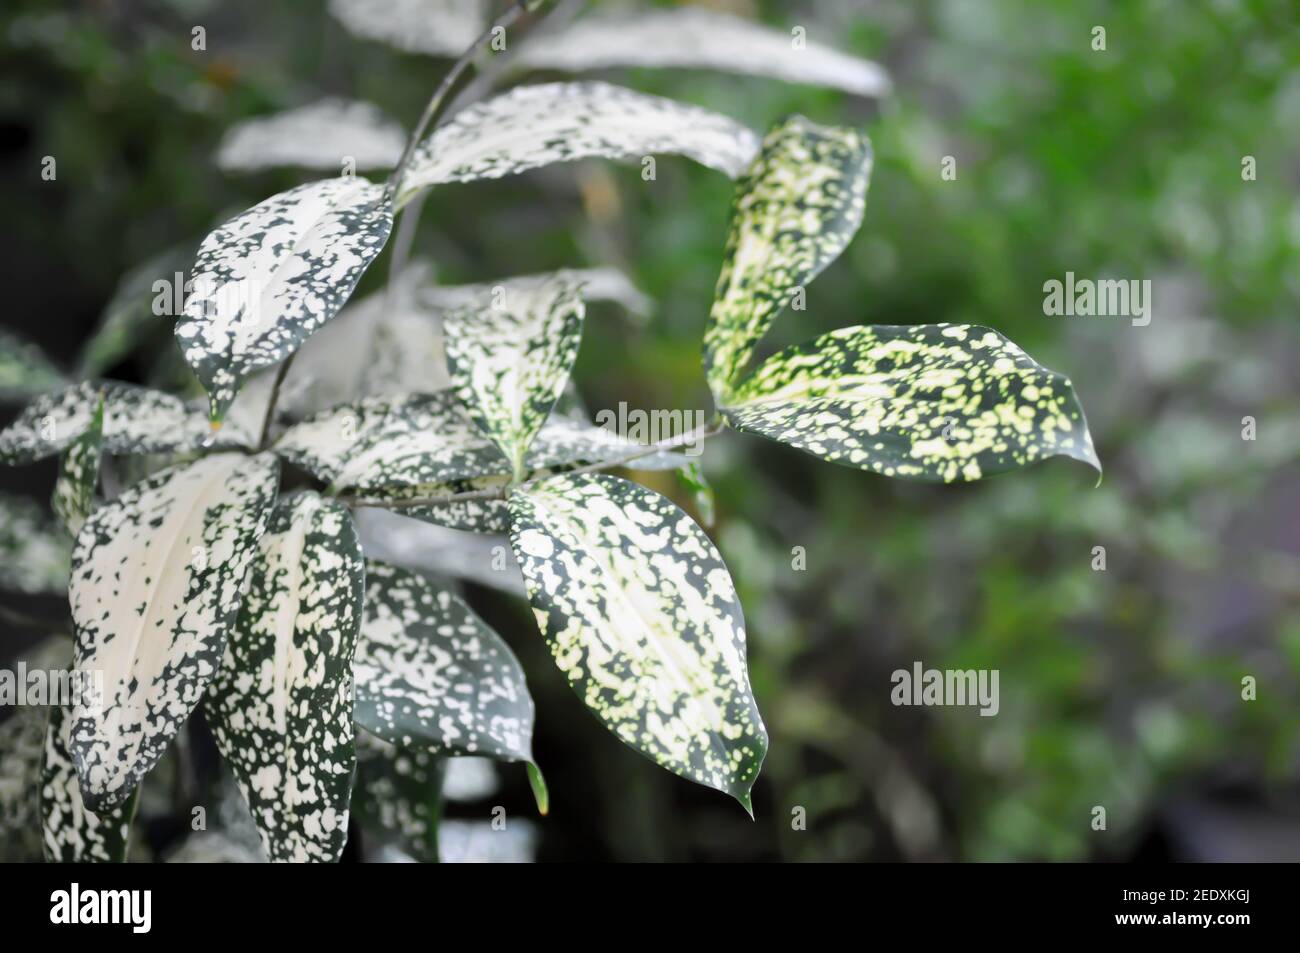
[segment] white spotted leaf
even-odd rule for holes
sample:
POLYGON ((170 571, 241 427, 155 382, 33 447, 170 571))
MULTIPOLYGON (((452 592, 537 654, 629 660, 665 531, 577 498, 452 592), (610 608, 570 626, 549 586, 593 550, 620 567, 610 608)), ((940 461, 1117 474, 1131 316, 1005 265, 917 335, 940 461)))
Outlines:
POLYGON ((283 862, 336 862, 345 846, 352 780, 356 764, 354 733, 352 665, 362 618, 365 578, 364 562, 350 514, 338 503, 304 491, 279 501, 250 567, 248 592, 225 648, 224 661, 206 696, 205 709, 221 754, 229 761, 270 860, 283 862))
POLYGON ((732 795, 751 812, 750 792, 767 750, 767 736, 749 684, 743 614, 731 578, 718 552, 703 531, 669 500, 629 481, 600 473, 560 476, 516 490, 509 499, 512 547, 522 570, 535 617, 559 668, 591 711, 624 743, 676 774, 732 795))
POLYGON ((232 219, 205 237, 192 268, 193 291, 174 330, 183 354, 208 393, 212 422, 221 422, 243 382, 252 372, 276 363, 292 354, 312 332, 331 319, 348 299, 361 275, 387 242, 394 214, 383 187, 355 177, 346 176, 306 184, 273 196, 232 219))
POLYGON ((74 539, 82 524, 93 508, 99 478, 102 450, 105 401, 102 397, 88 427, 61 455, 58 475, 51 500, 51 507, 56 517, 74 539))
POLYGON ((600 82, 524 85, 480 104, 470 106, 439 127, 419 147, 397 193, 399 206, 421 188, 444 183, 500 178, 552 164, 594 157, 640 161, 644 156, 662 153, 680 154, 734 178, 744 170, 758 151, 758 136, 728 117, 694 106, 600 82))
POLYGON ((221 663, 229 630, 241 603, 243 581, 275 499, 279 462, 269 453, 252 457, 228 452, 167 468, 126 489, 116 500, 97 507, 83 524, 74 546, 69 594, 76 639, 75 670, 102 673, 103 704, 76 704, 70 743, 85 801, 94 812, 110 809, 123 802, 146 772, 151 769, 200 700, 221 663))
POLYGON ((415 573, 371 560, 367 565, 365 612, 354 668, 357 695, 356 722, 377 737, 406 749, 419 748, 436 754, 481 755, 512 761, 530 761, 534 707, 519 663, 507 645, 462 600, 415 573))
POLYGON ((516 481, 522 477, 527 451, 565 387, 580 345, 585 309, 579 284, 563 272, 531 288, 514 287, 448 311, 443 316, 449 372, 458 396, 477 425, 504 453, 516 481))
POLYGON ((133 803, 129 800, 118 807, 97 813, 91 812, 82 799, 75 763, 69 751, 70 732, 73 722, 71 708, 61 705, 50 705, 41 767, 40 790, 44 853, 47 862, 78 863, 120 863, 126 860, 133 803))
POLYGON ((801 48, 795 45, 792 34, 719 12, 693 6, 625 14, 603 14, 579 20, 560 31, 530 38, 521 49, 517 63, 522 67, 572 72, 625 67, 705 68, 834 88, 863 96, 882 96, 890 90, 889 78, 880 66, 807 38, 801 48))
POLYGON ((353 813, 367 838, 381 844, 395 845, 420 863, 438 863, 438 832, 442 811, 442 787, 448 760, 426 750, 401 748, 362 731, 357 734, 357 774, 353 796, 353 813))
POLYGON ((776 126, 764 140, 762 152, 737 187, 724 261, 704 337, 705 373, 716 400, 724 404, 743 373, 758 343, 776 317, 802 289, 841 253, 861 224, 872 159, 870 140, 852 129, 821 126, 797 115, 776 126))
POLYGON ((791 445, 826 460, 895 477, 944 482, 975 480, 1058 455, 1074 458, 1101 470, 1081 406, 1069 379, 1042 366, 995 330, 976 326, 943 324, 910 326, 865 326, 840 329, 774 354, 743 382, 722 412, 731 426, 791 445))

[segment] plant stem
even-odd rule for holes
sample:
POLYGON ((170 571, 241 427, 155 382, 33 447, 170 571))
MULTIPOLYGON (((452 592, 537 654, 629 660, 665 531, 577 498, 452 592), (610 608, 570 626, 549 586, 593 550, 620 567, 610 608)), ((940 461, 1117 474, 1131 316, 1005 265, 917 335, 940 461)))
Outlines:
MULTIPOLYGON (((417 507, 446 505, 460 502, 506 500, 510 492, 525 488, 547 477, 535 477, 516 484, 489 489, 467 491, 436 497, 417 497, 390 500, 359 497, 338 497, 339 501, 353 508, 374 508, 396 510, 417 507)), ((631 453, 615 459, 587 465, 567 471, 563 475, 567 476, 608 470, 622 466, 644 457, 701 441, 717 434, 724 428, 717 419, 694 429, 657 443, 644 446, 631 453)))
POLYGON ((277 370, 272 386, 265 412, 258 443, 259 451, 265 449, 281 389, 290 367, 297 352, 293 352, 282 362, 277 370))

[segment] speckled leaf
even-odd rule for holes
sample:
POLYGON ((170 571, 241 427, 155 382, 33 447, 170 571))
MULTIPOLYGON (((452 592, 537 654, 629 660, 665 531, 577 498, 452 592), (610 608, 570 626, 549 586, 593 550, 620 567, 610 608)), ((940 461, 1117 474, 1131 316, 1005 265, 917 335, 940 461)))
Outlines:
POLYGON ((526 85, 464 110, 439 128, 420 146, 399 190, 399 205, 421 188, 441 183, 500 178, 555 163, 595 157, 641 161, 646 156, 662 153, 677 153, 736 178, 758 151, 758 136, 728 117, 693 106, 599 82, 526 85))
POLYGON ((750 793, 767 748, 767 737, 749 685, 742 610, 726 566, 705 533, 669 500, 634 483, 601 473, 557 477, 515 492, 509 499, 512 545, 523 572, 534 614, 558 665, 592 712, 625 743, 676 774, 732 795, 750 811, 750 793))
POLYGON ((945 482, 974 480, 1057 455, 1072 457, 1101 470, 1080 404, 1069 379, 1038 364, 1016 345, 988 327, 942 324, 938 325, 855 327, 840 329, 773 355, 742 384, 724 415, 732 426, 786 443, 827 460, 896 477, 945 482))
POLYGON ((103 436, 105 401, 102 397, 88 427, 63 453, 51 501, 51 507, 56 517, 71 536, 75 537, 85 519, 93 508, 99 476, 103 436))
POLYGON ((224 662, 205 699, 205 709, 220 751, 232 767, 270 860, 287 862, 337 862, 346 842, 350 794, 355 766, 352 667, 362 615, 366 570, 351 517, 345 508, 314 493, 299 493, 281 501, 273 512, 249 574, 249 590, 225 648, 224 662))
POLYGON ((492 439, 508 460, 515 480, 522 478, 526 450, 547 419, 568 378, 580 344, 585 311, 580 285, 562 272, 532 288, 501 288, 500 295, 488 294, 466 306, 450 310, 443 315, 449 371, 458 396, 479 428, 492 439))
POLYGON ((122 803, 159 757, 198 703, 222 660, 229 628, 242 601, 241 586, 277 493, 278 461, 268 453, 254 457, 227 452, 165 469, 126 490, 115 500, 97 507, 82 527, 74 546, 70 601, 76 636, 75 669, 102 672, 104 704, 75 706, 70 745, 85 800, 92 810, 103 811, 122 803))
POLYGON ((40 782, 44 853, 47 862, 80 863, 120 863, 126 860, 133 804, 130 799, 124 804, 100 813, 92 813, 82 800, 75 763, 68 750, 73 720, 71 708, 55 704, 49 708, 49 720, 45 736, 40 782))
MULTIPOLYGON (((408 394, 368 398, 318 414, 289 429, 273 445, 274 452, 340 488, 356 489, 369 495, 511 474, 511 465, 496 445, 473 424, 455 393, 449 390, 428 394, 408 394)), ((569 468, 619 459, 638 452, 642 446, 599 427, 554 414, 531 444, 524 461, 526 471, 569 468)), ((634 465, 644 469, 668 469, 681 465, 680 458, 665 453, 640 457, 634 465)))
POLYGON ((394 214, 382 187, 353 176, 312 182, 275 195, 234 218, 208 235, 200 247, 192 272, 193 291, 174 330, 182 351, 209 395, 212 421, 221 421, 245 378, 255 370, 275 364, 291 354, 311 333, 333 317, 344 304, 364 271, 386 243, 394 214))
POLYGON ((351 159, 355 169, 382 169, 394 167, 403 153, 406 138, 400 126, 371 103, 329 98, 278 114, 253 118, 237 124, 224 135, 216 157, 217 165, 224 170, 246 172, 286 166, 339 172, 345 159, 351 159))
POLYGON ((888 92, 891 84, 881 66, 841 52, 807 37, 803 46, 794 45, 791 33, 715 11, 692 6, 625 14, 604 14, 581 19, 558 32, 532 38, 520 49, 519 66, 572 72, 622 67, 667 67, 708 68, 755 76, 770 76, 791 82, 830 87, 865 96, 879 96, 888 92))
POLYGON ((21 400, 57 388, 64 383, 63 375, 59 370, 37 346, 6 330, 0 330, 0 401, 21 400))
POLYGON ((507 645, 455 595, 439 589, 421 575, 371 560, 367 565, 364 623, 354 665, 357 723, 378 737, 404 747, 420 746, 438 754, 487 755, 509 761, 530 761, 534 708, 520 665, 507 645))
POLYGON ((438 863, 438 832, 442 809, 441 789, 447 760, 426 750, 401 748, 362 732, 357 735, 357 776, 353 799, 354 812, 365 834, 379 843, 395 845, 420 863, 438 863))
POLYGON ((69 542, 62 529, 38 504, 27 498, 0 492, 0 589, 32 594, 62 594, 67 591, 71 559, 69 542))
POLYGON ((761 154, 738 186, 724 260, 704 338, 705 371, 717 402, 725 403, 731 388, 737 384, 757 344, 776 317, 844 249, 861 223, 872 160, 872 149, 866 136, 851 129, 818 125, 796 115, 773 128, 764 141, 761 154))
POLYGON ((64 451, 90 427, 103 396, 102 451, 113 455, 166 453, 209 445, 224 446, 246 445, 250 437, 238 430, 212 435, 203 414, 188 409, 179 398, 155 390, 117 382, 85 382, 36 398, 0 435, 0 461, 11 464, 26 464, 64 451))
POLYGON ((487 0, 330 0, 329 10, 351 33, 363 38, 381 41, 404 51, 446 56, 459 54, 469 47, 487 26, 487 0))

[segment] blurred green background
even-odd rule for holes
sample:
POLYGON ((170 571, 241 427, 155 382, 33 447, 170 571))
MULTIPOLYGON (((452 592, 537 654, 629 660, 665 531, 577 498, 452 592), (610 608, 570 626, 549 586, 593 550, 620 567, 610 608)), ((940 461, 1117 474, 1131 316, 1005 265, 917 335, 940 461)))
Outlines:
MULTIPOLYGON (((762 3, 710 3, 883 63, 896 88, 880 102, 781 81, 694 70, 608 70, 609 80, 720 110, 761 131, 789 112, 868 129, 877 155, 863 229, 841 260, 809 288, 807 309, 778 319, 764 352, 847 324, 957 322, 991 325, 1075 382, 1107 473, 1099 488, 1087 469, 1061 459, 971 486, 912 485, 826 464, 772 443, 731 433, 710 442, 703 469, 718 493, 714 537, 734 574, 749 623, 751 678, 772 739, 750 822, 728 799, 673 777, 625 748, 586 712, 552 664, 524 602, 471 586, 471 599, 520 654, 538 707, 536 753, 551 782, 552 814, 537 824, 539 860, 623 860, 1300 860, 1300 400, 1300 8, 1291 0, 1120 0, 1044 4, 1024 0, 762 3), (920 660, 928 667, 998 669, 1002 708, 990 719, 971 708, 901 708, 890 705, 890 673, 920 660), (1152 280, 1154 317, 1146 328, 1115 317, 1044 317, 1042 283, 1066 274, 1152 280), (1241 699, 1245 675, 1258 680, 1258 700, 1241 699), (944 156, 956 158, 956 180, 940 177, 944 156), (1107 830, 1091 827, 1096 805, 1107 808, 1107 830), (1245 415, 1256 419, 1257 440, 1242 440, 1245 415), (1091 49, 1096 25, 1106 28, 1106 51, 1091 49), (1242 180, 1245 155, 1255 157, 1257 179, 1242 180), (1106 547, 1106 571, 1093 570, 1095 546, 1106 547), (807 551, 806 570, 792 569, 794 546, 807 551)), ((222 174, 212 156, 233 123, 333 94, 372 101, 409 127, 448 63, 353 37, 317 3, 7 1, 0 13, 0 202, 5 222, 3 322, 70 368, 123 273, 169 250, 191 248, 215 223, 312 173, 222 174), (207 51, 190 50, 192 25, 206 27, 207 51), (44 155, 58 158, 57 181, 40 180, 44 155)), ((448 284, 595 263, 621 266, 656 303, 652 320, 638 325, 603 303, 589 320, 575 376, 588 408, 710 409, 699 344, 721 258, 732 184, 685 160, 660 156, 652 183, 635 167, 590 162, 432 192, 413 249, 448 284)), ((162 318, 108 376, 147 381, 174 344, 162 318)), ((450 815, 483 818, 492 803, 531 812, 524 772, 506 768, 496 800, 453 804, 450 815)), ((0 474, 3 488, 45 498, 54 473, 48 464, 0 474)), ((666 474, 646 481, 690 508, 692 495, 666 474)), ((357 292, 383 287, 387 255, 357 292)))

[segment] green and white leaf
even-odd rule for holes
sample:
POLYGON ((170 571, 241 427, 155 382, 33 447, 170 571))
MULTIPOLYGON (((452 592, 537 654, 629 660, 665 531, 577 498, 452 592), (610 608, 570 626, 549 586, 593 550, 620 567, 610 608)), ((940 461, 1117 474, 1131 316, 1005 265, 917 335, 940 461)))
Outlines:
POLYGON ((225 647, 224 660, 204 703, 220 752, 233 769, 270 860, 288 862, 337 862, 346 842, 350 795, 355 765, 352 665, 361 623, 366 568, 349 512, 342 505, 306 491, 284 499, 275 507, 252 564, 248 592, 225 647))
POLYGON ((75 542, 69 595, 76 637, 75 670, 102 673, 103 705, 76 705, 69 747, 76 762, 83 796, 91 810, 104 811, 122 803, 157 760, 198 703, 221 663, 228 633, 243 599, 242 584, 276 497, 279 467, 275 456, 225 453, 168 468, 126 489, 117 499, 96 508, 83 525, 75 542))
POLYGON ((509 476, 491 476, 436 484, 422 484, 407 488, 379 489, 366 492, 366 499, 383 502, 400 515, 444 528, 483 534, 504 534, 509 532, 510 521, 509 510, 504 498, 504 492, 511 482, 509 476), (455 500, 449 498, 463 493, 488 493, 492 497, 455 500))
POLYGON ((701 108, 597 81, 521 86, 485 102, 468 107, 439 128, 419 147, 399 189, 399 206, 420 189, 440 183, 495 179, 552 164, 594 157, 640 161, 646 156, 661 153, 680 154, 734 178, 745 169, 758 151, 758 136, 732 119, 701 108))
POLYGON ((468 48, 487 27, 487 0, 330 0, 329 10, 350 32, 359 37, 383 42, 403 51, 441 56, 456 56, 468 48))
POLYGON ((51 501, 51 507, 56 517, 71 536, 75 538, 82 524, 95 505, 95 496, 99 478, 102 449, 105 401, 102 397, 89 426, 63 453, 51 501))
POLYGON ((221 421, 245 378, 255 370, 275 364, 292 354, 312 332, 331 319, 347 300, 363 272, 386 243, 394 214, 381 186, 350 175, 306 184, 276 195, 243 212, 207 236, 200 248, 192 270, 193 291, 174 330, 181 349, 209 396, 213 422, 221 421))
POLYGON ((64 531, 38 504, 27 498, 0 492, 0 589, 30 594, 62 594, 67 591, 71 560, 71 548, 64 531))
POLYGON ((280 167, 293 167, 338 172, 346 160, 351 160, 354 169, 385 169, 394 167, 400 159, 405 145, 405 134, 399 125, 371 103, 331 97, 274 115, 245 120, 228 131, 217 150, 216 163, 222 170, 248 172, 280 167))
POLYGON ((354 663, 357 723, 376 736, 405 748, 420 747, 437 754, 486 755, 508 761, 530 761, 534 707, 519 663, 507 645, 462 600, 415 573, 371 560, 367 564, 364 624, 354 663))
POLYGON ((377 842, 396 846, 421 863, 438 863, 438 833, 442 810, 441 789, 447 761, 425 750, 400 748, 362 731, 357 736, 357 777, 353 800, 354 812, 364 832, 377 842))
POLYGON ((738 185, 723 264, 705 333, 704 346, 706 377, 718 403, 726 403, 759 342, 775 318, 846 247, 861 223, 872 162, 872 149, 866 136, 851 129, 819 125, 795 115, 773 128, 764 140, 761 154, 738 185))
POLYGON ((532 287, 499 288, 500 294, 489 293, 484 298, 444 313, 448 367, 456 393, 481 431, 489 436, 509 461, 515 480, 522 478, 526 452, 564 389, 580 345, 585 310, 580 285, 562 272, 532 287))
POLYGON ((98 813, 91 812, 82 799, 76 767, 68 747, 73 719, 71 707, 52 705, 49 709, 49 720, 45 736, 40 781, 40 792, 44 853, 47 862, 74 863, 120 863, 126 860, 133 809, 131 800, 117 807, 98 813))
POLYGON ((890 90, 889 78, 880 66, 809 39, 797 48, 790 32, 775 29, 720 12, 696 7, 683 7, 625 14, 603 14, 579 20, 561 31, 531 38, 521 48, 517 62, 520 67, 576 72, 611 68, 652 67, 706 68, 839 89, 862 96, 880 97, 890 90))
POLYGON ((38 346, 6 330, 0 330, 0 401, 18 401, 60 387, 65 381, 63 374, 38 346))
POLYGON ((213 435, 203 414, 186 407, 179 398, 159 391, 117 382, 85 382, 36 398, 0 435, 0 462, 23 465, 64 451, 90 428, 103 398, 102 451, 112 455, 169 453, 209 446, 243 446, 251 442, 249 435, 236 428, 213 435))
POLYGON ((512 523, 511 538, 537 620, 558 666, 593 713, 622 741, 674 773, 731 795, 750 811, 750 793, 767 749, 767 737, 748 680, 743 615, 731 578, 716 549, 701 529, 669 500, 634 483, 604 474, 559 476, 514 492, 509 501, 512 523))
POLYGON ((975 480, 1058 455, 1074 458, 1101 470, 1081 406, 1069 379, 1042 366, 998 332, 979 326, 943 325, 851 327, 840 329, 771 356, 743 383, 722 413, 733 427, 786 443, 826 460, 895 477, 946 482, 975 480))

